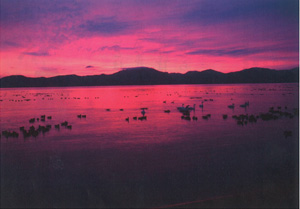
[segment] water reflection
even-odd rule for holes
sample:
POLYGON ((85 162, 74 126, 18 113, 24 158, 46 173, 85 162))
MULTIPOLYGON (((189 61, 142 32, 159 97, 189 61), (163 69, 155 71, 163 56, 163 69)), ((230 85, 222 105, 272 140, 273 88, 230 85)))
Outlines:
MULTIPOLYGON (((57 88, 11 89, 5 89, 1 91, 2 104, 3 110, 1 125, 5 138, 16 136, 20 133, 17 133, 19 127, 26 127, 21 130, 25 138, 31 136, 36 137, 39 132, 49 132, 52 125, 58 130, 59 124, 68 129, 73 129, 73 125, 68 124, 67 120, 70 121, 82 131, 87 129, 91 135, 96 135, 106 129, 112 131, 125 128, 120 121, 121 119, 129 122, 129 118, 138 121, 150 120, 149 127, 153 126, 161 120, 163 123, 166 119, 170 128, 180 126, 180 121, 175 118, 179 118, 189 121, 198 121, 198 117, 207 120, 213 115, 214 128, 223 124, 221 118, 225 119, 233 117, 233 119, 250 117, 252 122, 265 112, 269 108, 267 104, 286 106, 286 111, 278 114, 291 118, 292 110, 291 105, 296 108, 297 102, 297 98, 295 95, 297 88, 297 84, 269 84, 265 86, 261 84, 258 88, 253 85, 195 85, 167 86, 143 86, 111 87, 57 88), (258 100, 259 91, 269 91, 268 99, 258 100), (290 95, 288 100, 283 100, 281 96, 274 96, 272 92, 288 93, 290 95), (79 119, 83 118, 86 119, 86 115, 90 115, 89 120, 83 121, 74 121, 75 114, 79 119), (35 123, 39 128, 32 127, 28 124, 24 123, 27 119, 31 123, 35 123), (142 109, 140 117, 137 112, 142 109), (253 91, 257 92, 256 97, 254 97, 253 91), (162 112, 170 114, 163 116, 162 112), (12 118, 18 119, 12 123, 12 118), (20 102, 26 102, 21 105, 17 104, 20 102), (229 102, 236 102, 231 104, 226 106, 229 102), (177 117, 179 111, 182 115, 177 117), (85 125, 82 130, 80 125, 85 125), (45 113, 50 114, 46 118, 45 113), (147 106, 151 107, 149 111, 147 106), (294 89, 290 87, 294 85, 294 89), (166 97, 170 97, 166 101, 166 97), (291 107, 287 110, 287 106, 291 107), (47 119, 46 126, 44 124, 47 119), (234 105, 238 103, 241 105, 234 105)), ((245 123, 238 119, 237 123, 240 125, 245 125, 245 123)), ((134 127, 125 127, 132 131, 136 131, 134 127)), ((72 137, 79 132, 77 131, 69 136, 72 137)), ((55 137, 58 134, 53 134, 49 136, 55 137)))
POLYGON ((13 89, 1 89, 1 142, 2 174, 4 206, 53 207, 154 207, 250 191, 259 191, 263 196, 269 192, 264 190, 272 185, 280 192, 275 193, 281 201, 285 194, 293 195, 297 175, 298 137, 298 84, 248 84, 246 85, 190 85, 154 86, 92 87, 13 89), (234 103, 234 108, 228 108, 234 103))

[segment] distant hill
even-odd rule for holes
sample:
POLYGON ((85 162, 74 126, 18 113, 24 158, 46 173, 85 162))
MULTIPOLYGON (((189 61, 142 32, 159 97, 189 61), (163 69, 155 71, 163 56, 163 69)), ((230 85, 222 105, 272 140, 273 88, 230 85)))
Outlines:
POLYGON ((47 78, 44 77, 32 78, 19 75, 4 77, 0 79, 0 84, 1 88, 16 87, 48 87, 71 86, 97 86, 120 85, 148 85, 171 84, 217 84, 240 83, 284 83, 299 82, 299 67, 288 70, 276 70, 264 68, 252 68, 230 73, 222 73, 211 69, 202 71, 190 71, 184 74, 178 73, 169 73, 158 71, 152 68, 144 67, 138 67, 134 68, 127 68, 113 74, 107 75, 106 74, 87 76, 68 75, 62 76, 58 76, 47 78))
POLYGON ((282 83, 287 82, 285 83, 294 82, 299 82, 299 68, 295 68, 290 70, 273 70, 265 68, 256 68, 258 67, 254 68, 247 69, 237 72, 230 73, 226 74, 226 83, 282 83))
POLYGON ((164 84, 168 84, 172 82, 168 73, 158 71, 152 68, 142 67, 138 67, 136 68, 132 68, 124 69, 118 72, 111 75, 112 78, 116 85, 147 85, 164 84))
POLYGON ((196 84, 200 84, 198 83, 205 84, 209 84, 224 83, 224 79, 226 75, 226 74, 214 70, 208 69, 210 70, 205 70, 200 72, 198 71, 190 71, 184 74, 185 80, 187 83, 196 84))

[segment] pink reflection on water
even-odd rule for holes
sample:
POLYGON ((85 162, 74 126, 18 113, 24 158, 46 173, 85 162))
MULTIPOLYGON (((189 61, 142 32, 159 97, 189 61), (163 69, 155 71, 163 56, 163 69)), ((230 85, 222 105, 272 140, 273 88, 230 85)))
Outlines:
MULTIPOLYGON (((52 131, 42 136, 46 139, 58 141, 64 140, 72 142, 76 141, 89 144, 101 144, 105 146, 110 146, 146 144, 167 143, 200 135, 206 138, 210 136, 218 137, 218 132, 226 135, 226 131, 239 131, 235 121, 230 117, 241 114, 257 114, 268 111, 271 106, 288 107, 288 111, 297 106, 298 84, 240 84, 235 85, 189 85, 143 86, 101 87, 46 88, 18 89, 1 89, 1 129, 18 131, 19 127, 23 126, 28 129, 32 125, 53 125, 68 121, 72 126, 72 130, 61 129, 52 131), (198 121, 187 121, 181 119, 181 113, 176 109, 183 104, 197 107, 190 113, 192 117, 197 117, 198 121), (31 118, 40 118, 41 115, 52 116, 51 120, 41 121, 31 124, 27 121, 31 118), (142 116, 140 108, 145 108, 147 120, 142 121, 133 119, 142 116), (249 101, 250 105, 244 109, 239 106, 249 101), (201 118, 208 114, 212 115, 207 121, 201 118), (87 118, 78 118, 78 114, 85 114, 87 118), (227 107, 232 104, 236 104, 234 110, 227 107), (223 114, 228 115, 227 121, 222 118, 223 114), (203 108, 198 107, 203 101, 203 108)), ((248 126, 255 130, 262 122, 255 126, 248 126)))
MULTIPOLYGON (((140 206, 175 204, 181 196, 180 201, 184 202, 238 192, 258 190, 262 192, 269 181, 278 188, 279 183, 294 179, 297 151, 294 146, 298 140, 298 117, 266 121, 259 120, 255 123, 242 126, 238 126, 231 115, 246 114, 257 114, 268 111, 270 106, 287 108, 287 112, 298 106, 298 84, 245 84, 241 85, 196 85, 97 87, 12 89, 1 89, 1 130, 19 131, 21 125, 27 129, 32 125, 36 126, 51 124, 52 128, 49 132, 24 140, 21 136, 17 138, 1 138, 1 152, 3 171, 1 182, 18 182, 22 191, 38 189, 40 197, 51 202, 68 201, 68 195, 82 201, 82 195, 88 190, 97 201, 100 197, 106 199, 106 204, 114 206, 114 202, 121 202, 121 206, 134 206, 141 192, 146 196, 140 206), (176 109, 182 105, 196 105, 196 109, 189 114, 199 119, 189 121, 181 119, 182 114, 176 109), (71 130, 62 127, 56 131, 53 126, 67 120, 72 126, 71 130), (41 115, 52 116, 51 120, 29 123, 30 118, 40 118, 41 115), (142 116, 141 107, 146 107, 147 120, 135 120, 132 118, 142 116), (283 134, 284 130, 291 130, 293 135, 286 139, 283 134), (243 109, 239 105, 250 101, 249 107, 243 109), (206 114, 212 114, 208 120, 202 119, 206 114), (233 103, 237 106, 229 110, 228 105, 233 103), (87 118, 78 118, 78 114, 85 114, 87 118), (223 114, 227 114, 228 118, 224 121, 223 114), (167 114, 164 110, 171 110, 167 114), (200 108, 202 101, 204 106, 200 108), (124 120, 129 117, 129 121, 124 120)), ((7 192, 12 185, 5 183, 4 187, 7 192)))

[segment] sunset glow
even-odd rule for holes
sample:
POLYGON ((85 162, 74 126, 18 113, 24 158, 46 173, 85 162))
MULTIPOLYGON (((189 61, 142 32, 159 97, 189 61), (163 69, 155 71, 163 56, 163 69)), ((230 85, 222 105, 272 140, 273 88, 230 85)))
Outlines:
POLYGON ((0 77, 11 75, 23 75, 33 77, 75 74, 80 75, 111 74, 123 68, 141 66, 152 67, 163 72, 177 72, 184 73, 188 71, 212 69, 222 72, 232 72, 253 67, 262 67, 276 69, 290 69, 299 65, 299 8, 298 0, 243 0, 210 0, 186 1, 156 0, 152 1, 132 0, 88 1, 66 0, 61 1, 33 0, 0 0, 1 6, 1 39, 0 52, 1 64, 0 77))

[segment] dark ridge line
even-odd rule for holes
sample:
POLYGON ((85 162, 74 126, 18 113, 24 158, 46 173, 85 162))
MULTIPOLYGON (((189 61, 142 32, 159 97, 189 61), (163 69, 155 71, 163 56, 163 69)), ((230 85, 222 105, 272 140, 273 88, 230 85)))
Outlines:
POLYGON ((112 74, 108 74, 80 76, 74 74, 68 75, 60 75, 52 77, 28 77, 21 75, 15 75, 4 77, 0 79, 0 88, 36 87, 64 87, 87 86, 112 86, 135 85, 165 85, 188 84, 232 84, 255 83, 299 83, 299 67, 288 70, 276 70, 272 69, 255 67, 235 72, 223 73, 210 69, 202 71, 189 71, 183 74, 181 73, 171 73, 159 71, 153 68, 143 67, 135 67, 133 68, 126 68, 112 74))

